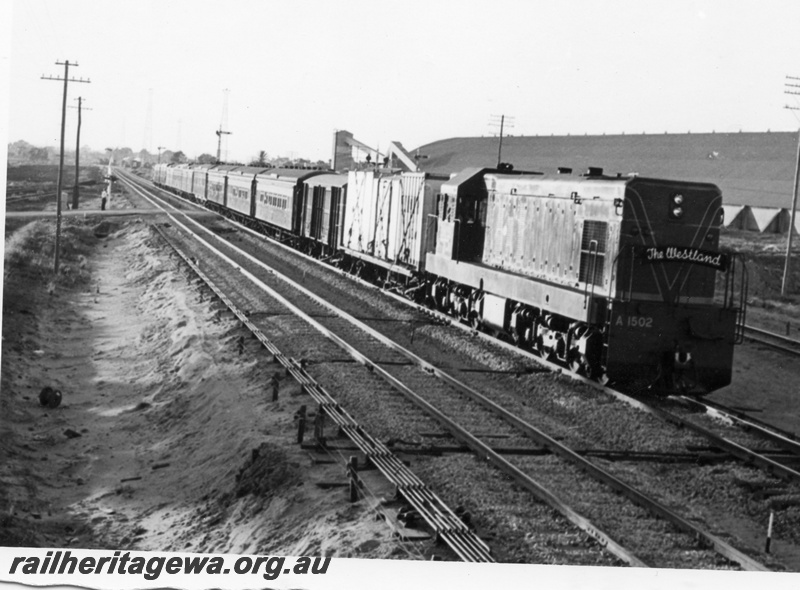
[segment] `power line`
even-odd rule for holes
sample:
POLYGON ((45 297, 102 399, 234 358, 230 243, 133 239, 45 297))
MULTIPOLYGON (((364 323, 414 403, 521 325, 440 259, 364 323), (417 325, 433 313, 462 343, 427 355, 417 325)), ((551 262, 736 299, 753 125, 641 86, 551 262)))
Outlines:
POLYGON ((69 66, 79 67, 77 63, 70 63, 68 60, 64 62, 57 61, 55 65, 64 65, 64 78, 42 75, 41 79, 49 80, 64 81, 62 107, 61 136, 60 143, 60 156, 56 195, 57 203, 56 229, 54 261, 54 274, 58 275, 59 267, 60 243, 61 215, 61 192, 63 176, 64 152, 65 130, 66 106, 68 82, 90 83, 90 80, 69 78, 69 66))
MULTIPOLYGON (((791 254, 793 235, 795 228, 796 210, 798 195, 798 186, 800 183, 800 130, 798 130, 798 142, 796 167, 794 181, 792 203, 790 219, 790 225, 788 233, 787 244, 781 294, 785 296, 792 287, 791 264, 791 254)), ((800 80, 800 78, 786 75, 786 79, 791 80, 800 80)), ((800 94, 795 91, 785 90, 785 94, 800 94)), ((794 84, 784 83, 787 88, 798 86, 794 84)), ((787 105, 785 108, 793 110, 800 110, 787 105)))

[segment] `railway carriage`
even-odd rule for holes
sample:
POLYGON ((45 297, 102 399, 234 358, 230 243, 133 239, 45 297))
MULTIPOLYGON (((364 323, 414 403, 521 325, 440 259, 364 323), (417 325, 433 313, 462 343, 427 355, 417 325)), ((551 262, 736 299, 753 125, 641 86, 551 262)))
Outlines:
POLYGON ((214 165, 206 164, 204 165, 195 165, 191 192, 194 200, 204 205, 207 201, 208 171, 215 166, 214 165))
POLYGON ((226 207, 230 210, 240 214, 249 218, 255 217, 254 201, 253 196, 255 193, 257 180, 258 175, 268 170, 267 168, 259 167, 249 167, 241 166, 227 172, 227 188, 226 207))
POLYGON ((228 205, 227 199, 228 175, 229 172, 238 168, 238 166, 226 165, 218 165, 208 170, 206 192, 207 201, 213 209, 224 210, 228 205))
POLYGON ((192 195, 192 187, 195 170, 193 166, 186 164, 182 164, 175 167, 175 177, 174 175, 175 187, 179 192, 188 196, 192 195))
POLYGON ((277 168, 265 170, 256 176, 255 197, 253 217, 258 221, 266 223, 278 231, 279 235, 290 234, 294 236, 301 236, 300 228, 302 213, 303 181, 312 177, 323 174, 320 170, 297 169, 285 169, 277 168))
POLYGON ((540 354, 593 377, 657 391, 685 391, 702 394, 730 383, 733 345, 742 335, 746 283, 737 276, 737 257, 719 252, 722 200, 715 185, 629 177, 607 177, 595 168, 582 177, 512 175, 473 168, 443 185, 435 227, 435 249, 427 255, 428 297, 438 307, 474 325, 510 335, 519 345, 536 349, 540 354), (724 273, 722 298, 714 298, 718 272, 724 273))
POLYGON ((348 176, 344 174, 326 173, 303 180, 300 228, 300 236, 309 241, 309 250, 323 256, 330 255, 338 249, 342 229, 347 190, 348 176))
POLYGON ((160 163, 153 166, 153 182, 158 186, 164 186, 166 181, 167 164, 162 164, 160 163))

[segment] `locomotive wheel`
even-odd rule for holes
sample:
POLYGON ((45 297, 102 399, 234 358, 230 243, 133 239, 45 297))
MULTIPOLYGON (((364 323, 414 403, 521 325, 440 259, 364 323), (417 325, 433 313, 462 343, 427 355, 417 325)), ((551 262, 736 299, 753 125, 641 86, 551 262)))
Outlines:
POLYGON ((570 370, 577 374, 584 376, 589 376, 591 371, 588 361, 585 355, 579 353, 574 355, 574 356, 570 362, 569 365, 570 370))
POLYGON ((546 348, 545 348, 543 340, 540 336, 536 340, 534 347, 535 350, 540 357, 546 360, 551 360, 552 351, 546 348))
POLYGON ((594 378, 597 382, 604 386, 608 385, 610 380, 607 374, 606 366, 600 366, 594 378))

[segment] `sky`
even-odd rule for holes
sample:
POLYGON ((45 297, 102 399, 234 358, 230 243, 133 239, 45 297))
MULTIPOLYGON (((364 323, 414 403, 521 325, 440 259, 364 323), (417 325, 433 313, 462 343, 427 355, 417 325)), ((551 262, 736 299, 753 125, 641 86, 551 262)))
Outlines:
MULTIPOLYGON (((497 134, 493 121, 502 114, 509 118, 505 134, 522 135, 797 130, 800 112, 782 108, 800 97, 784 94, 787 75, 800 77, 800 2, 793 0, 485 0, 405 0, 401 2, 346 0, 201 0, 181 1, 15 0, 0 9, 11 12, 11 31, 2 61, 9 82, 7 140, 58 146, 63 84, 41 76, 64 77, 63 60, 79 63, 68 74, 92 83, 69 83, 68 105, 77 107, 77 96, 85 100, 80 144, 99 150, 111 147, 181 150, 191 158, 217 151, 217 129, 227 130, 222 158, 249 162, 263 149, 268 155, 330 160, 334 130, 345 129, 374 149, 398 140, 409 150, 439 139, 497 134)), ((78 110, 68 109, 67 148, 74 148, 78 110)))

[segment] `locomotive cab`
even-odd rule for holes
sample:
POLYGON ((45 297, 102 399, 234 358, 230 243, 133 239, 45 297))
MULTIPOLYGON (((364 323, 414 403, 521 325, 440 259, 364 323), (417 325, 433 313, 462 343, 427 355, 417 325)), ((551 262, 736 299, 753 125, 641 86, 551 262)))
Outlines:
POLYGON ((656 392, 682 391, 703 394, 728 385, 730 381, 734 345, 741 341, 746 307, 746 270, 740 257, 719 251, 719 236, 722 219, 722 198, 718 188, 710 184, 635 178, 626 185, 615 277, 615 299, 608 320, 609 340, 608 365, 627 368, 617 370, 615 377, 621 381, 640 381, 656 392))

